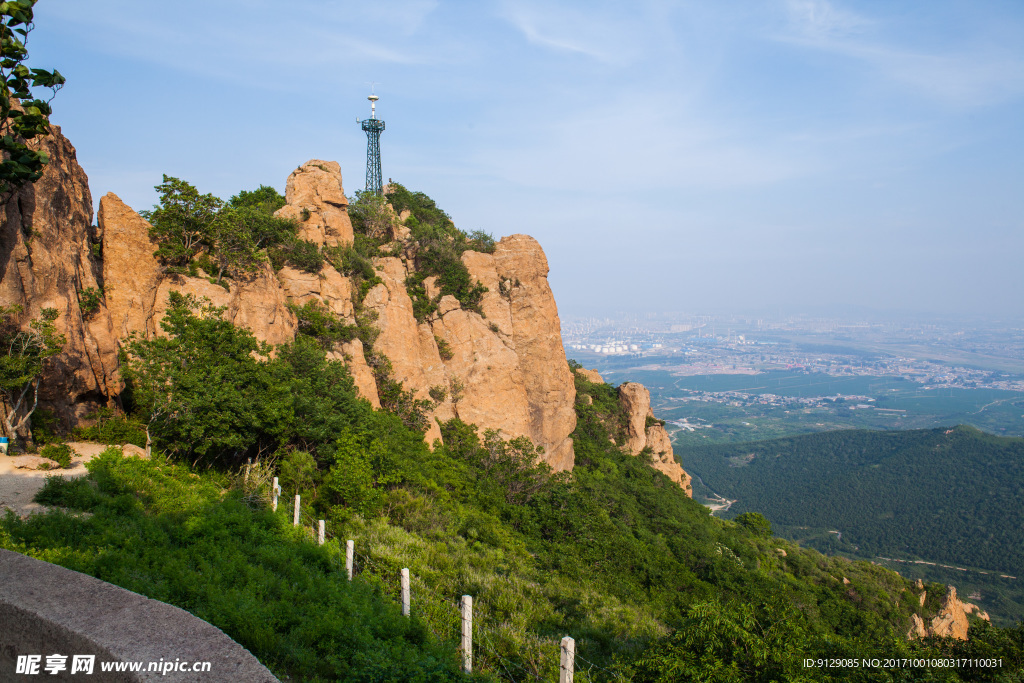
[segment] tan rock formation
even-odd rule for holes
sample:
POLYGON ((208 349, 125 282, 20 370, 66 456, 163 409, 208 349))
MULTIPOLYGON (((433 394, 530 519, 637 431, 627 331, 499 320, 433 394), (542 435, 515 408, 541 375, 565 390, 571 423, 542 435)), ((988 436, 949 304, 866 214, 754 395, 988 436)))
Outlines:
POLYGON ((663 425, 656 423, 648 425, 648 418, 655 418, 650 406, 650 393, 642 384, 627 382, 619 386, 618 391, 620 405, 627 415, 626 438, 623 448, 633 455, 637 455, 646 448, 651 448, 652 465, 679 485, 692 498, 691 477, 685 472, 674 456, 670 438, 663 425))
MULTIPOLYGON (((530 401, 530 434, 535 443, 543 445, 546 451, 545 460, 556 470, 572 469, 575 460, 570 433, 576 426, 575 404, 575 387, 562 344, 557 308, 547 277, 549 270, 545 254, 535 239, 526 235, 512 235, 501 239, 496 245, 494 261, 498 278, 510 283, 508 296, 512 325, 512 344, 519 359, 526 391, 530 401)), ((500 330, 502 321, 496 320, 500 330)))
POLYGON ((576 368, 576 373, 588 381, 595 384, 605 384, 604 380, 596 369, 589 370, 584 368, 576 368))
POLYGON ((277 275, 286 296, 296 303, 302 305, 311 300, 317 300, 333 313, 350 324, 354 321, 351 280, 343 276, 330 264, 325 264, 319 273, 312 274, 287 266, 281 269, 277 275))
POLYGON ((100 287, 98 262, 90 247, 90 227, 92 223, 92 201, 86 174, 77 162, 75 149, 55 125, 52 134, 32 143, 50 156, 40 180, 23 186, 0 212, 0 306, 22 306, 21 322, 25 325, 45 308, 57 308, 56 328, 68 339, 63 353, 50 361, 41 383, 41 405, 54 410, 65 425, 72 426, 118 391, 116 347, 113 342, 110 317, 104 303, 92 312, 82 312, 81 293, 87 289, 100 287))
MULTIPOLYGON (((484 429, 500 429, 507 438, 524 435, 545 449, 544 460, 559 470, 572 468, 573 456, 570 435, 575 426, 574 389, 561 343, 560 328, 553 296, 547 283, 547 261, 533 238, 515 236, 501 240, 494 255, 468 251, 461 256, 472 276, 489 288, 480 305, 486 317, 463 309, 453 296, 441 296, 437 313, 426 323, 417 323, 405 285, 410 265, 398 257, 377 258, 374 263, 383 282, 368 293, 363 304, 378 312, 377 327, 382 331, 374 346, 391 360, 395 378, 420 399, 428 399, 431 386, 447 388, 450 396, 433 410, 428 441, 440 435, 433 418, 445 420, 455 415, 484 429), (434 337, 446 343, 452 356, 442 360, 434 337), (452 387, 461 387, 460 395, 452 399, 452 387), (511 283, 503 289, 500 284, 502 277, 511 283)), ((430 297, 441 294, 434 277, 424 282, 430 297)))
POLYGON ((353 244, 353 229, 347 211, 348 201, 344 193, 340 165, 335 161, 309 160, 290 174, 286 186, 286 205, 277 211, 275 215, 297 221, 300 227, 300 237, 319 246, 343 246, 353 244))
MULTIPOLYGON (((25 304, 25 322, 49 305, 62 311, 58 324, 69 343, 46 386, 52 387, 51 400, 68 408, 71 424, 96 405, 115 398, 121 388, 117 372, 117 349, 133 332, 144 338, 159 334, 171 290, 194 295, 225 309, 225 318, 252 331, 258 339, 277 344, 293 340, 297 323, 286 302, 319 301, 346 322, 354 322, 352 282, 328 264, 315 276, 287 266, 275 274, 267 263, 250 277, 213 282, 201 272, 197 277, 167 274, 153 255, 158 246, 149 239, 150 224, 112 193, 101 199, 96 237, 102 240, 102 263, 90 250, 91 200, 85 176, 75 161, 73 148, 58 134, 45 144, 52 160, 41 182, 27 188, 6 209, 0 283, 3 305, 25 304), (78 291, 99 285, 101 270, 106 296, 98 311, 85 319, 78 304, 78 291)), ((394 376, 420 399, 429 400, 432 387, 449 394, 434 406, 428 440, 441 436, 433 418, 444 420, 458 415, 484 429, 501 429, 506 437, 525 435, 545 449, 545 458, 556 470, 571 469, 574 459, 570 435, 575 425, 575 390, 562 347, 557 309, 547 279, 548 263, 537 241, 522 234, 501 239, 492 255, 466 251, 462 259, 473 275, 489 288, 480 304, 485 316, 463 309, 453 297, 441 297, 438 313, 426 322, 416 321, 405 285, 411 257, 381 257, 374 262, 384 282, 369 292, 363 305, 379 313, 376 350, 390 359, 394 376), (442 360, 437 339, 450 347, 442 360)), ((302 165, 287 180, 287 204, 278 214, 301 221, 302 237, 318 245, 349 245, 353 238, 338 163, 313 160, 302 165)), ((360 394, 379 407, 376 385, 359 342, 349 342, 331 354, 347 362, 360 394)), ((406 240, 409 233, 395 214, 392 238, 406 240)), ((425 283, 433 297, 441 294, 434 277, 425 283)))
MULTIPOLYGON (((355 384, 360 396, 367 399, 375 409, 381 408, 375 380, 372 370, 366 363, 363 344, 358 338, 341 345, 342 357, 352 375, 355 384)), ((336 358, 337 354, 330 354, 336 358)))
MULTIPOLYGON (((286 308, 286 295, 269 264, 265 263, 254 273, 238 280, 223 280, 229 289, 206 278, 166 274, 153 254, 157 246, 149 238, 150 224, 111 192, 101 199, 98 219, 103 238, 103 268, 105 292, 115 342, 122 342, 133 332, 148 338, 161 333, 160 322, 167 310, 169 292, 176 291, 207 299, 212 305, 225 307, 225 318, 252 331, 257 338, 272 344, 281 344, 294 339, 296 317, 286 308)), ((333 300, 325 296, 325 303, 333 300)))
POLYGON ((149 238, 150 224, 112 192, 101 198, 97 218, 103 241, 103 269, 106 305, 109 310, 115 336, 122 341, 133 332, 144 334, 152 329, 151 320, 162 278, 162 270, 154 254, 158 246, 149 238))
POLYGON ((944 603, 937 614, 927 626, 924 620, 918 615, 912 615, 912 624, 907 638, 922 638, 930 636, 949 637, 968 641, 969 615, 976 611, 978 617, 988 621, 989 615, 973 604, 960 601, 955 586, 948 586, 944 603))
POLYGON ((922 618, 916 614, 911 614, 911 627, 907 634, 907 639, 922 638, 928 637, 929 633, 922 618))

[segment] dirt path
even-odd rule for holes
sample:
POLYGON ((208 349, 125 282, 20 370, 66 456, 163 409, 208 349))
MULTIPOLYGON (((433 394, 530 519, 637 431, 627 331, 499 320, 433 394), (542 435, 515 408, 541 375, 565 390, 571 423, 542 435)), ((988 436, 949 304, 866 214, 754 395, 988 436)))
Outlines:
POLYGON ((101 444, 78 442, 67 443, 74 452, 70 469, 46 470, 21 469, 15 466, 17 459, 11 456, 0 455, 0 514, 9 509, 22 517, 46 510, 46 507, 32 501, 33 497, 43 487, 47 476, 56 475, 67 477, 80 477, 88 473, 84 464, 109 447, 101 444))

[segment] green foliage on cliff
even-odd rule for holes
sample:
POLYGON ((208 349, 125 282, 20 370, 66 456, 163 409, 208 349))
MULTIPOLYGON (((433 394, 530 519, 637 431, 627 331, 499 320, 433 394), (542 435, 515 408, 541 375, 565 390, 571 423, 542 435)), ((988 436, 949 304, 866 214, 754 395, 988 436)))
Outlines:
POLYGON ((211 194, 202 194, 187 181, 164 175, 162 183, 155 188, 160 194, 160 202, 151 210, 139 212, 151 223, 150 237, 159 245, 155 254, 168 268, 169 272, 195 275, 197 267, 202 268, 219 282, 223 276, 238 277, 255 272, 268 257, 276 270, 287 264, 312 273, 319 272, 325 260, 316 245, 297 238, 297 227, 292 221, 276 217, 272 214, 284 204, 284 198, 273 188, 261 185, 257 190, 240 192, 226 203, 211 194))
POLYGON ((55 323, 60 313, 54 308, 43 308, 38 316, 30 320, 26 330, 21 324, 23 310, 20 305, 8 306, 0 305, 0 410, 3 414, 3 433, 16 444, 38 405, 42 375, 51 358, 59 354, 67 340, 58 331, 55 323))
MULTIPOLYGON (((403 225, 410 230, 416 270, 406 281, 407 290, 413 301, 414 314, 418 320, 423 321, 435 312, 441 296, 448 295, 455 297, 463 308, 480 313, 480 300, 487 288, 473 280, 461 259, 461 254, 468 249, 489 252, 495 250, 493 237, 480 231, 468 234, 457 228, 448 214, 438 207, 432 199, 422 192, 412 192, 399 183, 391 182, 385 198, 396 214, 410 212, 403 225), (432 298, 428 297, 423 281, 434 275, 440 294, 432 298)), ((381 200, 361 195, 356 203, 381 200)))

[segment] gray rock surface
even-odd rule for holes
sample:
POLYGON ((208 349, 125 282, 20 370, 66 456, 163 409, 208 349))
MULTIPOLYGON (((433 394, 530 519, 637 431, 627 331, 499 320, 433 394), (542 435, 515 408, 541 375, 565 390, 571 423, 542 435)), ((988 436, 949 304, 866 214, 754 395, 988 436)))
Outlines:
POLYGON ((207 683, 277 683, 277 679, 248 651, 217 628, 181 609, 140 595, 80 573, 0 548, 0 681, 31 679, 14 675, 18 655, 42 655, 44 665, 48 654, 68 655, 66 671, 53 675, 40 670, 42 677, 49 681, 143 682, 162 681, 207 683), (211 662, 210 672, 174 672, 102 673, 99 666, 102 661, 144 662, 161 662, 211 662), (70 675, 71 655, 96 655, 93 676, 70 675))

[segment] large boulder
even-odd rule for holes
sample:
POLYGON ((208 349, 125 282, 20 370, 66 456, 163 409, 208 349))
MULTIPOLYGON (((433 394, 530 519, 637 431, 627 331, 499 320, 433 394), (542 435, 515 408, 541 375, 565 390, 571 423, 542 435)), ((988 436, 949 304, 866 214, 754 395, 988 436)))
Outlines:
POLYGON ((335 161, 311 160, 303 164, 290 174, 286 186, 286 205, 277 211, 275 215, 296 221, 299 225, 301 238, 317 245, 330 247, 351 245, 354 240, 353 228, 347 212, 348 201, 343 189, 340 165, 335 161))

